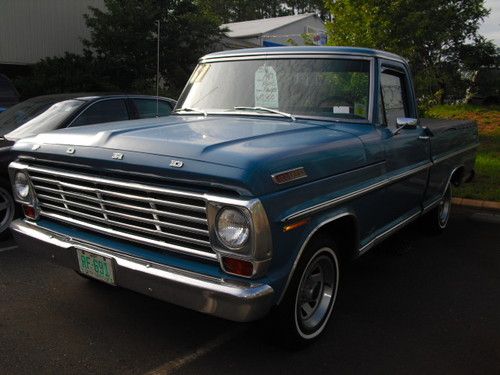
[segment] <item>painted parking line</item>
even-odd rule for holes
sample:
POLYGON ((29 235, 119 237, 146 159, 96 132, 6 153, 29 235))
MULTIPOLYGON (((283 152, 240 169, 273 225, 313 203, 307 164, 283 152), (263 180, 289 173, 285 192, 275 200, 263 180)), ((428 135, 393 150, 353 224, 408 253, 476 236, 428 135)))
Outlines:
POLYGON ((230 341, 243 332, 247 328, 242 326, 219 336, 197 349, 186 355, 169 361, 153 370, 144 375, 168 375, 193 362, 199 358, 209 353, 230 341))
POLYGON ((12 246, 10 246, 2 248, 0 248, 0 252, 2 252, 10 250, 16 249, 19 247, 16 245, 12 246))

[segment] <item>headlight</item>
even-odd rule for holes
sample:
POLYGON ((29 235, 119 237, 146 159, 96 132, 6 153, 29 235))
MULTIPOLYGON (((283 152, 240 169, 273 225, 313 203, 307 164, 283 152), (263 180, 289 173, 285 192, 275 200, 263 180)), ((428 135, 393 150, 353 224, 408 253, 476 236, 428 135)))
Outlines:
POLYGON ((29 181, 27 175, 23 172, 19 172, 15 175, 14 186, 16 195, 22 200, 25 200, 29 197, 30 193, 30 188, 29 181))
POLYGON ((248 240, 250 233, 250 224, 248 219, 242 211, 234 208, 224 208, 218 213, 216 224, 216 231, 220 241, 225 246, 231 249, 240 249, 248 240))

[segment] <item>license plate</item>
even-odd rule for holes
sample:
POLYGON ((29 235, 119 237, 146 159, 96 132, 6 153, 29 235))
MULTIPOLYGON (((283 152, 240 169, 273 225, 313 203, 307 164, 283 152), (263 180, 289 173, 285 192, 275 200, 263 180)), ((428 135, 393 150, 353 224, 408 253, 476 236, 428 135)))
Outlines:
POLYGON ((113 268, 113 264, 111 259, 103 256, 79 249, 77 249, 77 254, 79 265, 80 272, 85 275, 110 284, 115 285, 113 268))

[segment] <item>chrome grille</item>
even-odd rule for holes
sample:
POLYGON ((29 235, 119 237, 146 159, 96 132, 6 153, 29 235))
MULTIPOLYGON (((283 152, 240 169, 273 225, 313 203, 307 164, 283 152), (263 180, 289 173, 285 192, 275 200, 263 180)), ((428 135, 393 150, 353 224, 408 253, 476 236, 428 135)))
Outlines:
POLYGON ((205 201, 202 194, 183 192, 134 182, 130 182, 30 165, 27 170, 34 188, 40 209, 40 215, 56 220, 115 237, 162 249, 216 260, 217 256, 210 246, 205 201))

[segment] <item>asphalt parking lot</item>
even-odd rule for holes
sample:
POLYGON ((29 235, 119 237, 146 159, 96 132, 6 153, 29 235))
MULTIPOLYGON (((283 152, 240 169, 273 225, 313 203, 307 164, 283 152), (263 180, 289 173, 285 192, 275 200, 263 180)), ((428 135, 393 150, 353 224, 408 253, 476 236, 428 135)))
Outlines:
POLYGON ((437 237, 425 237, 415 225, 345 269, 342 290, 330 325, 323 338, 304 350, 293 352, 280 347, 279 342, 263 332, 266 326, 261 324, 236 324, 180 308, 131 292, 82 279, 72 271, 43 262, 7 241, 0 245, 0 370, 2 374, 54 373, 145 374, 228 374, 283 373, 292 374, 315 373, 350 374, 500 374, 500 226, 498 217, 455 208, 447 233, 437 237))

